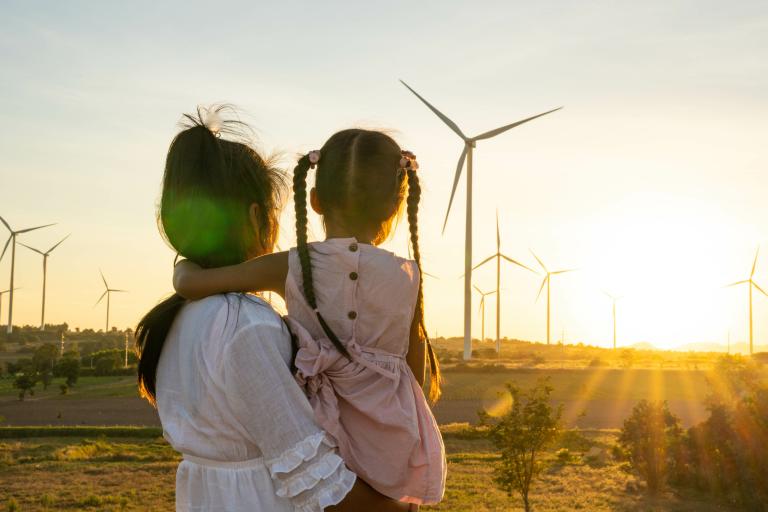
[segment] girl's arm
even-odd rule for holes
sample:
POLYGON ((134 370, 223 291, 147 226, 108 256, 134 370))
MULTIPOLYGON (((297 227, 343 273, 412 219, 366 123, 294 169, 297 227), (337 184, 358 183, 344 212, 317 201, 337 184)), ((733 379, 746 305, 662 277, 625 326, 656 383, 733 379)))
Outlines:
POLYGON ((176 292, 185 298, 194 300, 225 292, 272 291, 284 296, 285 282, 288 270, 288 252, 279 252, 258 257, 239 264, 224 267, 203 269, 198 265, 187 260, 183 260, 176 265, 173 278, 173 284, 176 292))
POLYGON ((420 334, 420 327, 415 313, 410 330, 409 348, 406 357, 406 361, 419 384, 423 387, 425 379, 425 368, 426 354, 425 341, 420 334))

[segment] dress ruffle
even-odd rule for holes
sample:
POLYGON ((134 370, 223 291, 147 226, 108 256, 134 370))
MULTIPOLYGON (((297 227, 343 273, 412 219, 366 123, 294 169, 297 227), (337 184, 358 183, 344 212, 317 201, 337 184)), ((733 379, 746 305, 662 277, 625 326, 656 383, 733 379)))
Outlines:
POLYGON ((329 451, 321 457, 319 461, 311 464, 297 474, 292 476, 285 480, 276 480, 276 494, 281 497, 294 497, 302 492, 312 488, 319 482, 331 476, 343 463, 342 459, 334 451, 329 451))
POLYGON ((309 460, 315 457, 321 444, 334 448, 335 444, 325 433, 321 431, 306 438, 276 457, 265 461, 265 463, 272 477, 275 479, 278 473, 288 473, 294 470, 304 462, 309 460))
POLYGON ((343 468, 343 476, 332 485, 325 487, 323 490, 312 496, 310 498, 295 505, 297 512, 320 512, 326 508, 337 504, 341 502, 351 490, 356 480, 355 474, 343 468))

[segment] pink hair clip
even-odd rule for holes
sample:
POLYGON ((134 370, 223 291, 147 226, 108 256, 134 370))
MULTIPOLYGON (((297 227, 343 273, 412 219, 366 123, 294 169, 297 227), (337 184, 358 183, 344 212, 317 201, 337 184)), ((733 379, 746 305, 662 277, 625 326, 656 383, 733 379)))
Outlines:
POLYGON ((316 166, 320 159, 320 151, 318 150, 313 150, 308 153, 308 157, 310 164, 310 168, 314 168, 316 166))

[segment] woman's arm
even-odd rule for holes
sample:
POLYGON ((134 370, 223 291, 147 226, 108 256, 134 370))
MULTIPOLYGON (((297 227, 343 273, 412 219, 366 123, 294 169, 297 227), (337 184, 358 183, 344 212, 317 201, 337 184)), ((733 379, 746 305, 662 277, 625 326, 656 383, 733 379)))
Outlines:
POLYGON ((410 329, 409 348, 406 357, 406 361, 419 384, 423 387, 425 379, 425 366, 426 356, 425 341, 420 334, 420 327, 417 316, 415 313, 410 329))
POLYGON ((224 267, 203 269, 198 265, 187 260, 183 260, 176 265, 173 278, 173 284, 177 293, 187 299, 195 300, 220 293, 229 292, 272 291, 284 296, 284 289, 286 277, 288 270, 288 252, 279 252, 258 257, 239 264, 224 267))

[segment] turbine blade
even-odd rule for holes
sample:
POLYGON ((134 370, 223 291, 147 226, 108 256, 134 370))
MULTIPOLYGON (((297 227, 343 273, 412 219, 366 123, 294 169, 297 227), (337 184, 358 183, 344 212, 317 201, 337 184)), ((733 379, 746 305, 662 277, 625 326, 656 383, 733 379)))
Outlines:
POLYGON ((524 264, 521 263, 503 254, 500 256, 509 262, 528 270, 536 274, 538 274, 537 272, 524 264))
POLYGON ((543 280, 539 290, 537 294, 536 300, 537 302, 539 298, 543 290, 543 289, 549 278, 549 275, 547 275, 543 280))
POLYGON ((569 269, 554 271, 550 273, 552 274, 561 274, 575 271, 578 269, 574 268, 573 269, 569 269))
POLYGON ((402 80, 399 81, 408 89, 418 98, 435 114, 448 126, 458 135, 464 140, 467 140, 467 138, 456 124, 432 105, 407 84, 402 80))
POLYGON ((756 265, 758 260, 759 252, 759 248, 758 246, 753 264, 752 270, 751 271, 750 278, 754 276, 756 269, 756 265))
POLYGON ((0 216, 0 220, 10 232, 14 232, 13 231, 10 226, 5 220, 2 216, 0 216))
POLYGON ((447 223, 452 204, 458 184, 462 171, 467 152, 467 145, 465 145, 460 157, 458 163, 455 175, 452 189, 448 207, 446 213, 442 231, 444 233, 447 223))
POLYGON ((24 233, 43 228, 48 227, 55 225, 55 223, 51 223, 53 224, 44 225, 25 229, 17 231, 17 235, 18 234, 24 233))
POLYGON ((39 250, 20 242, 16 242, 20 245, 39 254, 44 255, 46 255, 41 251, 39 250))
POLYGON ((724 287, 731 287, 747 283, 752 282, 749 280, 741 280, 743 281, 738 281, 727 285, 724 287))
POLYGON ((100 274, 105 286, 105 288, 108 292, 109 290, 109 286, 102 271, 100 269, 100 274))
POLYGON ((0 254, 0 261, 1 261, 5 254, 10 243, 13 238, 13 235, 11 235, 6 242, 4 248, 2 252, 2 254, 0 254))
POLYGON ((69 234, 66 236, 52 247, 48 250, 46 254, 49 254, 55 249, 68 238, 72 235, 70 234, 69 234))
POLYGON ((127 292, 127 290, 117 289, 111 289, 107 291, 111 292, 127 292))
POLYGON ((493 137, 506 131, 528 122, 559 110, 564 107, 559 107, 549 111, 538 114, 533 116, 489 131, 481 134, 472 138, 472 140, 481 140, 493 137))
POLYGON ((104 292, 94 306, 94 307, 98 305, 109 292, 109 290, 108 290, 104 292))
POLYGON ((549 273, 548 269, 547 268, 539 257, 531 250, 530 251, 535 258, 541 266, 545 271, 545 272, 549 273))
POLYGON ((761 288, 758 284, 753 281, 752 284, 762 293, 766 296, 768 297, 768 293, 766 293, 766 291, 761 288))
POLYGON ((427 272, 422 272, 423 275, 427 277, 429 277, 434 279, 438 279, 440 278, 435 275, 427 272))
POLYGON ((481 289, 475 285, 473 285, 473 288, 482 295, 484 295, 481 289))
POLYGON ((495 258, 497 255, 493 254, 495 255, 490 256, 479 263, 472 268, 472 270, 475 270, 483 265, 488 262, 495 258))

